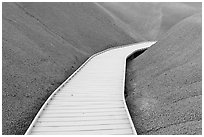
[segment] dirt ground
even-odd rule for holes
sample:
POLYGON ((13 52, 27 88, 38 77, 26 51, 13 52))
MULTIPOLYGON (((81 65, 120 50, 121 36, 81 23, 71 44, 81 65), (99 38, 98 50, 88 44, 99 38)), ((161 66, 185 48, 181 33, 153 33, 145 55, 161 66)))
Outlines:
MULTIPOLYGON (((88 57, 97 52, 110 47, 150 40, 158 40, 168 30, 177 23, 185 18, 194 14, 201 10, 201 4, 197 3, 118 3, 29 3, 3 3, 2 6, 2 134, 24 134, 36 114, 42 105, 53 91, 85 61, 88 57)), ((145 66, 148 68, 148 64, 140 64, 140 70, 145 66)), ((170 44, 163 42, 163 44, 156 44, 161 46, 170 44)), ((196 64, 192 61, 189 65, 196 64)), ((135 69, 139 69, 132 65, 135 69)), ((192 20, 192 23, 197 22, 192 20)), ((163 60, 169 58, 165 57, 163 60)), ((151 50, 156 52, 156 50, 151 50)), ((159 51, 162 53, 167 53, 159 51)))
POLYGON ((197 14, 182 21, 169 30, 157 43, 148 49, 142 54, 128 63, 127 69, 126 90, 127 95, 126 100, 138 134, 153 135, 153 134, 162 135, 194 134, 201 135, 202 133, 202 25, 201 14, 197 14))

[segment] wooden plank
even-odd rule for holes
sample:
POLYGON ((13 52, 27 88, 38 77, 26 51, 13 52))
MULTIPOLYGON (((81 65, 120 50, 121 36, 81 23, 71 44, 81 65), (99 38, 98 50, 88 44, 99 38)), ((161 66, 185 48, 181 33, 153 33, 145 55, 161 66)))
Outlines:
POLYGON ((68 105, 73 106, 77 106, 92 105, 97 105, 104 104, 102 105, 107 105, 111 104, 110 105, 115 104, 119 104, 119 105, 124 103, 122 102, 118 102, 114 101, 116 102, 82 102, 84 103, 80 102, 72 102, 62 103, 64 104, 57 102, 59 103, 55 102, 50 102, 49 105, 54 106, 70 106, 68 105))
POLYGON ((98 103, 96 102, 101 103, 105 103, 103 102, 110 103, 116 103, 120 101, 121 102, 123 101, 121 100, 92 100, 80 99, 82 100, 78 99, 80 100, 72 100, 62 101, 58 100, 52 101, 57 104, 58 103, 63 104, 61 103, 66 104, 70 104, 68 103, 73 102, 76 103, 74 102, 87 103, 98 103))
MULTIPOLYGON (((104 93, 106 93, 112 95, 117 95, 122 93, 118 92, 120 90, 119 87, 119 86, 115 88, 115 89, 111 87, 110 89, 110 87, 106 87, 105 89, 105 87, 102 89, 97 89, 97 87, 95 87, 95 90, 92 84, 92 88, 88 89, 85 89, 85 86, 81 87, 81 88, 85 90, 78 90, 80 89, 76 87, 73 89, 68 88, 70 89, 63 89, 64 91, 64 93, 60 93, 57 95, 65 94, 66 92, 69 93, 77 93, 86 94, 84 93, 93 94, 99 94, 104 95, 104 93)), ((121 83, 123 82, 118 82, 121 83)))
POLYGON ((56 121, 52 122, 54 121, 50 122, 37 122, 35 126, 36 127, 48 126, 52 127, 61 126, 71 126, 86 125, 100 125, 115 124, 125 124, 123 123, 127 124, 129 123, 128 118, 124 119, 118 119, 102 120, 86 121, 73 121, 75 122, 71 121, 67 122, 68 121, 62 121, 54 122, 56 121))
POLYGON ((92 98, 86 97, 88 98, 84 97, 68 97, 66 98, 53 98, 52 100, 65 102, 68 101, 69 101, 69 102, 78 100, 85 101, 89 101, 87 102, 92 101, 97 101, 95 100, 102 101, 122 101, 121 97, 109 98, 94 97, 92 98))
POLYGON ((84 105, 70 106, 72 105, 64 106, 48 106, 47 105, 46 110, 53 110, 53 111, 57 110, 55 111, 63 109, 75 110, 78 109, 76 110, 81 109, 94 109, 109 108, 123 108, 125 107, 121 104, 117 105, 119 104, 109 104, 111 105, 103 104, 100 104, 96 105, 84 105))
POLYGON ((87 96, 64 96, 60 97, 53 97, 52 101, 53 99, 56 100, 62 100, 77 99, 99 99, 103 100, 101 99, 106 100, 120 100, 121 98, 121 96, 117 96, 113 97, 108 96, 102 97, 104 96, 91 96, 93 97, 87 96))
POLYGON ((42 117, 54 117, 52 118, 61 117, 90 117, 93 116, 91 117, 100 116, 117 115, 122 115, 124 114, 125 116, 126 112, 124 111, 119 111, 113 112, 115 111, 100 112, 90 112, 92 113, 88 112, 83 112, 67 113, 61 113, 55 114, 51 113, 47 114, 45 110, 42 114, 42 117))
POLYGON ((36 135, 118 135, 122 134, 125 135, 129 134, 133 134, 131 129, 127 128, 129 129, 123 129, 107 130, 103 130, 87 131, 73 131, 67 132, 69 131, 63 132, 49 132, 51 131, 45 132, 34 132, 33 130, 31 134, 36 135))
POLYGON ((111 115, 103 116, 87 117, 59 117, 55 118, 45 117, 41 117, 37 120, 40 121, 50 122, 53 121, 65 121, 63 122, 69 121, 67 122, 71 121, 69 122, 76 121, 88 121, 101 120, 105 120, 120 119, 126 119, 127 117, 127 115, 125 114, 121 115, 111 115))
POLYGON ((82 95, 90 95, 90 97, 93 96, 124 96, 122 94, 118 93, 110 93, 112 92, 104 94, 102 91, 98 93, 94 92, 96 93, 90 92, 71 92, 67 91, 67 92, 57 94, 56 96, 55 94, 55 97, 59 97, 68 96, 71 94, 82 95))
POLYGON ((63 95, 58 96, 56 95, 55 94, 54 98, 57 97, 55 98, 60 98, 64 99, 62 98, 75 97, 91 97, 89 98, 94 97, 99 97, 103 98, 107 97, 111 98, 120 97, 123 95, 121 94, 114 95, 102 94, 80 94, 72 93, 74 94, 68 93, 67 93, 63 95))
POLYGON ((122 97, 121 96, 109 97, 94 96, 91 97, 87 96, 63 96, 59 97, 53 97, 53 99, 60 100, 76 99, 91 99, 98 100, 96 99, 105 100, 121 100, 122 97))
POLYGON ((36 131, 46 132, 47 131, 55 132, 54 131, 60 132, 61 131, 80 131, 78 130, 83 131, 98 130, 106 130, 111 129, 109 130, 118 129, 126 129, 131 128, 129 123, 124 123, 126 124, 118 124, 102 125, 91 125, 79 126, 81 125, 77 126, 71 126, 61 127, 63 126, 55 127, 34 127, 33 129, 34 133, 36 131))
POLYGON ((95 109, 91 108, 92 109, 78 109, 72 110, 74 109, 70 110, 68 109, 56 110, 58 111, 49 110, 45 109, 47 110, 44 110, 44 113, 52 114, 67 113, 78 113, 76 112, 80 113, 84 113, 82 112, 86 113, 86 112, 90 113, 93 112, 91 113, 106 112, 118 112, 125 111, 125 108, 108 108, 110 109, 104 108, 99 108, 95 109))

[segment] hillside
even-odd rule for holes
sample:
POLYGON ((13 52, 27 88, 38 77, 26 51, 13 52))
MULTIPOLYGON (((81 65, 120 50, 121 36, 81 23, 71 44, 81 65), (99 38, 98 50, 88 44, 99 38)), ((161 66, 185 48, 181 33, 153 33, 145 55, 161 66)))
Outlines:
POLYGON ((167 2, 152 2, 154 3, 148 2, 131 2, 133 3, 127 2, 128 3, 118 2, 111 2, 109 3, 98 3, 104 8, 104 12, 105 11, 108 13, 116 20, 116 24, 122 28, 129 34, 133 37, 139 38, 138 37, 142 38, 147 41, 148 40, 157 40, 166 32, 173 26, 183 19, 192 15, 200 11, 201 9, 201 4, 199 3, 189 3, 167 2))
MULTIPOLYGON (((56 3, 11 3, 4 3, 2 5, 2 134, 24 134, 36 114, 41 106, 53 91, 66 79, 89 57, 95 53, 110 47, 124 45, 149 40, 157 40, 163 37, 158 44, 162 47, 171 43, 166 39, 173 36, 173 32, 163 36, 169 29, 183 19, 196 13, 201 10, 201 3, 56 3)), ((139 67, 142 70, 145 65, 148 69, 150 61, 152 65, 159 56, 168 53, 155 50, 150 50, 159 46, 154 46, 145 52, 144 56, 148 56, 149 63, 142 64, 141 61, 139 66, 134 65, 135 60, 129 65, 131 73, 139 67), (155 60, 149 57, 150 53, 155 56, 155 60)), ((143 73, 148 74, 144 69, 139 76, 141 78, 143 73)), ((129 82, 129 89, 135 88, 129 82)), ((164 61, 169 57, 159 58, 164 61)), ((180 35, 191 35, 186 33, 180 35)), ((185 42, 189 45, 189 40, 185 42)), ((164 69, 162 64, 161 69, 164 69)), ((130 79, 134 77, 130 76, 130 79)))
POLYGON ((136 128, 139 134, 202 134, 202 19, 201 13, 185 19, 173 27, 155 44, 144 52, 144 53, 128 63, 127 77, 126 81, 127 103, 136 128))
POLYGON ((2 126, 3 134, 24 134, 29 125, 43 103, 52 92, 78 67, 92 54, 108 47, 138 42, 115 25, 112 19, 104 12, 93 3, 84 4, 68 3, 64 4, 60 3, 3 3, 2 28, 3 35, 2 38, 3 43, 2 50, 2 83, 3 87, 2 96, 2 126))

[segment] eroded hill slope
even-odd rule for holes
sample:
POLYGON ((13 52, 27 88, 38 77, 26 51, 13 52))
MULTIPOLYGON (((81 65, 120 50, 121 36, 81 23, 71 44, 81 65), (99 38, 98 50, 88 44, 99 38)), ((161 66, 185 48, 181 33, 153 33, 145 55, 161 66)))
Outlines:
POLYGON ((127 101, 136 129, 139 134, 202 134, 202 25, 201 14, 197 14, 182 21, 169 30, 157 43, 145 51, 144 53, 128 63, 128 68, 126 84, 126 89, 128 96, 127 101))
POLYGON ((116 20, 116 24, 122 28, 129 34, 133 37, 137 37, 136 38, 140 37, 147 41, 150 40, 157 40, 173 26, 183 19, 201 11, 201 7, 202 7, 200 3, 193 3, 171 2, 125 2, 127 3, 121 2, 110 2, 106 3, 99 3, 105 10, 107 12, 116 20))
POLYGON ((124 3, 74 3, 3 3, 2 6, 2 90, 2 126, 3 134, 23 134, 26 130, 43 103, 52 92, 79 66, 92 54, 109 47, 149 40, 156 39, 158 35, 162 31, 161 35, 180 20, 195 13, 200 4, 184 4, 180 3, 168 4, 158 4, 124 3), (161 6, 165 8, 157 8, 161 6))
POLYGON ((73 3, 3 3, 2 28, 3 37, 2 38, 3 43, 2 50, 2 83, 3 87, 2 96, 2 116, 3 134, 23 134, 26 130, 43 103, 52 92, 80 65, 92 54, 108 47, 115 46, 137 42, 137 41, 124 32, 114 24, 113 20, 93 3, 83 3, 79 4, 73 3))

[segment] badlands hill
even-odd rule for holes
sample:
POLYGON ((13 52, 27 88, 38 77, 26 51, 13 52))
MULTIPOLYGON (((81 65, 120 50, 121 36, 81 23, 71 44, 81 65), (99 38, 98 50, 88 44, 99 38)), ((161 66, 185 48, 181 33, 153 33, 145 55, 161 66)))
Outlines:
POLYGON ((133 37, 139 38, 137 37, 139 37, 147 41, 148 40, 157 40, 167 31, 173 26, 183 19, 192 15, 196 13, 201 10, 202 5, 199 3, 161 3, 157 2, 151 3, 152 2, 146 3, 148 2, 142 3, 144 2, 134 3, 117 3, 113 2, 115 3, 99 3, 104 9, 104 10, 116 20, 116 24, 122 28, 129 34, 133 37))
POLYGON ((26 130, 42 104, 53 91, 80 65, 92 54, 108 47, 138 42, 114 24, 113 19, 110 17, 93 3, 85 4, 65 3, 67 4, 57 3, 53 4, 53 3, 3 3, 3 29, 2 66, 3 72, 2 81, 3 89, 2 93, 3 121, 3 134, 23 134, 26 130))
POLYGON ((200 13, 183 20, 172 28, 154 45, 145 51, 144 53, 128 63, 128 68, 126 84, 126 91, 128 95, 127 101, 136 129, 139 134, 202 134, 202 17, 200 13))
POLYGON ((193 3, 189 4, 185 3, 156 3, 154 4, 148 3, 63 3, 3 3, 2 6, 2 91, 2 134, 24 134, 32 120, 44 102, 52 92, 90 56, 95 53, 109 47, 116 46, 150 40, 156 40, 161 36, 170 28, 178 22, 183 19, 198 12, 201 8, 201 4, 193 3))

